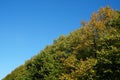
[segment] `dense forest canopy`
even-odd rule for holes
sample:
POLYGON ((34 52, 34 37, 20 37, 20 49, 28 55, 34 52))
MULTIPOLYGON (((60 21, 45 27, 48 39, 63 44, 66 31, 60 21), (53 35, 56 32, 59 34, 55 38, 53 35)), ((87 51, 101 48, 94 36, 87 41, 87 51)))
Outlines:
POLYGON ((118 11, 114 10, 109 7, 104 7, 106 8, 100 8, 98 12, 94 13, 93 14, 89 22, 82 22, 82 26, 78 29, 70 33, 69 35, 65 36, 63 35, 56 39, 52 45, 48 46, 37 55, 33 57, 22 65, 17 68, 5 77, 3 80, 120 80, 120 31, 120 11, 118 11))

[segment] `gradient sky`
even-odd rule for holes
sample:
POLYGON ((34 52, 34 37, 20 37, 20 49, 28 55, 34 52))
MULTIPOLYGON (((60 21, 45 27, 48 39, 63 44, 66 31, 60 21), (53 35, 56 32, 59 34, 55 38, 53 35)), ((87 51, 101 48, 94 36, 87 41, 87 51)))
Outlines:
POLYGON ((17 67, 22 64, 33 56, 37 54, 47 45, 48 45, 52 44, 53 40, 57 38, 61 35, 63 34, 66 35, 70 32, 80 27, 80 20, 89 21, 90 17, 92 13, 98 11, 98 10, 100 7, 104 7, 108 5, 110 5, 111 8, 120 10, 120 0, 0 0, 0 80, 17 67))

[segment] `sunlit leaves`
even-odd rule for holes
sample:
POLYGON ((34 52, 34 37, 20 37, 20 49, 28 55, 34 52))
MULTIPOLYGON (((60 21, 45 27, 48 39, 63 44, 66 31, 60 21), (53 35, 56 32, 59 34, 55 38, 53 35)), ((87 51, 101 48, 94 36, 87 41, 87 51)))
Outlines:
POLYGON ((25 64, 17 68, 3 79, 4 80, 120 80, 120 75, 119 77, 120 71, 120 13, 119 11, 115 11, 109 7, 105 7, 107 8, 100 8, 100 10, 92 15, 90 21, 86 23, 87 22, 82 22, 82 27, 70 33, 69 35, 65 36, 63 35, 54 41, 53 45, 46 46, 46 48, 37 55, 25 62, 25 64))

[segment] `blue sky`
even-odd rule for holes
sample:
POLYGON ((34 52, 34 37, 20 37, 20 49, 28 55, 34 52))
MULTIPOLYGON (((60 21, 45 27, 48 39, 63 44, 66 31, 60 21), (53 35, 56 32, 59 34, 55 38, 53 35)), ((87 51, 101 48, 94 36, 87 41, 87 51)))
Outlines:
POLYGON ((109 5, 114 9, 116 9, 120 10, 120 6, 119 5, 120 1, 118 0, 0 0, 0 79, 2 79, 4 77, 18 66, 24 63, 24 62, 40 52, 40 50, 44 49, 45 46, 48 45, 52 44, 53 40, 57 38, 61 35, 63 34, 66 35, 70 32, 80 27, 80 21, 82 20, 87 21, 89 20, 92 13, 98 11, 99 8, 102 7, 109 5))

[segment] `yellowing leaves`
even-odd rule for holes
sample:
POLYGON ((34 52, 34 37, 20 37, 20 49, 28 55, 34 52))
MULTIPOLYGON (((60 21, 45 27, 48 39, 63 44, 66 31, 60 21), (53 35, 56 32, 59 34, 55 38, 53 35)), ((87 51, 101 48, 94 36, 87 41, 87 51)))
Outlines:
POLYGON ((120 80, 120 46, 120 12, 115 11, 110 8, 111 7, 107 7, 105 8, 101 8, 98 12, 93 14, 90 21, 88 23, 82 22, 82 27, 72 32, 67 36, 61 35, 58 39, 54 41, 53 45, 48 46, 42 51, 40 53, 29 60, 22 66, 21 66, 16 69, 10 74, 5 78, 2 80, 120 80))
MULTIPOLYGON (((95 71, 93 69, 94 66, 96 65, 97 61, 96 59, 87 59, 86 61, 81 60, 77 61, 77 63, 75 61, 76 65, 74 65, 74 67, 75 69, 71 69, 71 72, 70 73, 67 73, 66 74, 64 73, 64 74, 62 74, 62 76, 60 77, 61 80, 78 80, 81 79, 81 80, 85 80, 86 78, 87 80, 91 80, 93 76, 95 76, 95 71)), ((70 62, 70 61, 69 61, 70 62)), ((72 61, 71 62, 72 62, 72 61)), ((73 64, 73 63, 72 63, 73 64)))

